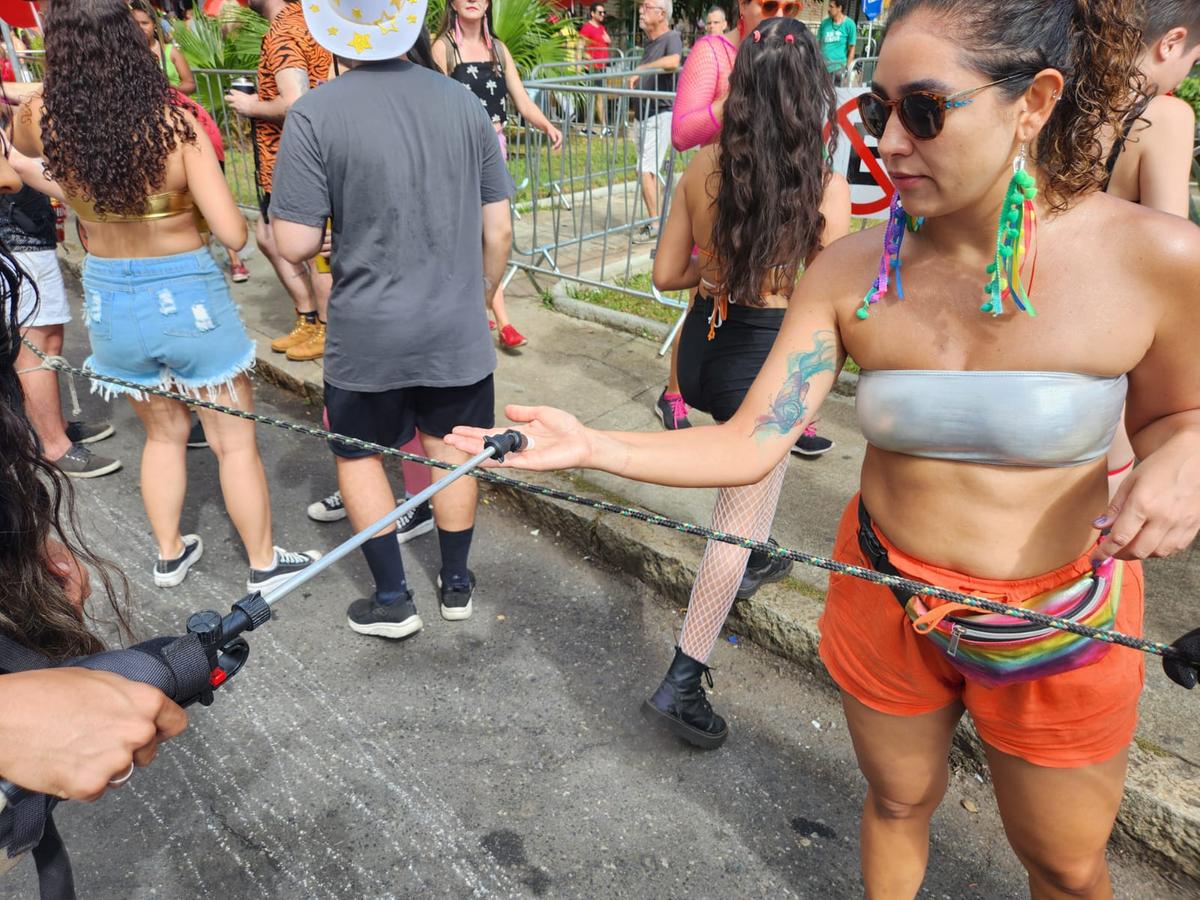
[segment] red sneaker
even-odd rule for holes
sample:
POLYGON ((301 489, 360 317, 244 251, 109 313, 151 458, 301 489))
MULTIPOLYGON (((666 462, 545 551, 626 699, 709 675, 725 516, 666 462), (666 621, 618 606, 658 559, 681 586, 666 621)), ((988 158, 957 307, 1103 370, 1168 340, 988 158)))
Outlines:
POLYGON ((244 265, 240 264, 232 267, 231 272, 232 281, 235 283, 244 283, 249 279, 250 274, 247 268, 244 265))
POLYGON ((500 331, 500 339, 503 345, 509 349, 514 349, 523 346, 527 343, 527 339, 521 334, 510 324, 503 327, 500 331))

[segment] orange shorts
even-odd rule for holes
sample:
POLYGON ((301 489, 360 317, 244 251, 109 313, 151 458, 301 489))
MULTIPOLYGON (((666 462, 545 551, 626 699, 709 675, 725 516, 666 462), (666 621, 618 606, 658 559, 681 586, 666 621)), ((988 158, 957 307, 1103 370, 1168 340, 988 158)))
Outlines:
MULTIPOLYGON (((846 692, 873 710, 896 716, 911 716, 931 712, 960 699, 970 713, 981 738, 993 747, 1037 765, 1060 768, 1080 767, 1106 761, 1128 746, 1133 737, 1144 671, 1144 654, 1116 645, 1096 662, 1071 671, 1031 681, 990 688, 963 677, 930 639, 917 634, 894 594, 886 587, 849 576, 831 574, 825 610, 820 620, 820 656, 835 682, 846 692)), ((1048 574, 1012 582, 979 578, 924 563, 900 551, 876 529, 893 565, 906 576, 960 592, 986 594, 1013 603, 1066 583, 1090 569, 1087 555, 1048 574)), ((1132 635, 1142 634, 1144 583, 1141 563, 1127 561, 1115 624, 1116 629, 1132 635)), ((834 552, 835 560, 871 569, 858 546, 857 495, 842 515, 834 552)))

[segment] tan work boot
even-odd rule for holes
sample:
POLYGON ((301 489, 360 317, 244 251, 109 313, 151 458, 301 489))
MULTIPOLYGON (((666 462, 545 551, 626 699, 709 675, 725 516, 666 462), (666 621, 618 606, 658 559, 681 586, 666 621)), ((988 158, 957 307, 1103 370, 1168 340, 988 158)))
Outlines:
POLYGON ((303 315, 298 315, 293 329, 287 334, 272 341, 271 346, 271 351, 282 353, 310 339, 318 325, 317 323, 309 323, 303 315))
POLYGON ((310 327, 310 337, 302 343, 297 344, 288 349, 286 355, 289 360, 298 361, 309 361, 321 358, 324 354, 326 334, 326 323, 318 323, 310 327))

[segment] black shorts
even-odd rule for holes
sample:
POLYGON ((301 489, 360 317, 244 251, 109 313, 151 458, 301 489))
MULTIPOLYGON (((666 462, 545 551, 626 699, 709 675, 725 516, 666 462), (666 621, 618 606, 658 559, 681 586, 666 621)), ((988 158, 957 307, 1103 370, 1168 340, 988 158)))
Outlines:
POLYGON ((699 293, 682 327, 678 357, 678 375, 682 396, 688 405, 710 414, 719 422, 727 421, 734 415, 771 351, 786 311, 782 308, 760 308, 731 303, 728 307, 728 317, 715 331, 714 340, 708 341, 709 321, 713 307, 713 299, 699 293))
MULTIPOLYGON (((489 375, 475 384, 458 387, 411 387, 378 392, 362 392, 342 389, 326 383, 324 387, 325 414, 328 430, 351 437, 389 447, 398 447, 410 441, 417 430, 432 437, 442 438, 458 424, 490 429, 495 425, 493 376, 489 375)), ((372 456, 374 452, 331 440, 328 445, 336 456, 351 459, 372 456)))

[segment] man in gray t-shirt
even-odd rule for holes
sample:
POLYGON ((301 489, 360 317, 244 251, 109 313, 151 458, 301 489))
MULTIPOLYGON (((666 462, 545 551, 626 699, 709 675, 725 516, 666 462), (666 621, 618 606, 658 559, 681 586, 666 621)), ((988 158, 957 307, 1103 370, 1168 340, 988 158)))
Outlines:
MULTIPOLYGON (((324 366, 326 411, 331 431, 389 446, 404 444, 418 429, 427 455, 456 464, 468 458, 441 440, 456 424, 494 426, 493 349, 484 304, 504 273, 511 241, 508 199, 513 191, 494 129, 479 103, 455 81, 401 59, 362 64, 299 99, 289 111, 274 175, 271 213, 279 248, 288 259, 309 259, 319 247, 326 219, 332 220, 332 281, 324 366)), ((348 624, 357 632, 399 638, 423 627, 408 589, 394 527, 362 546, 376 584, 375 595, 351 604, 348 624)), ((475 479, 462 479, 438 494, 434 512, 443 559, 439 582, 442 615, 449 620, 469 618, 474 577, 466 567, 478 494, 475 479)), ((352 526, 360 530, 393 509, 393 496, 380 456, 332 442, 342 498, 352 526)))

